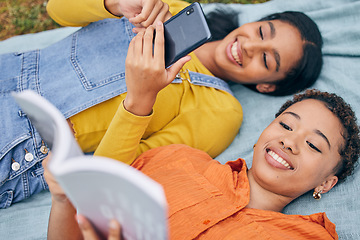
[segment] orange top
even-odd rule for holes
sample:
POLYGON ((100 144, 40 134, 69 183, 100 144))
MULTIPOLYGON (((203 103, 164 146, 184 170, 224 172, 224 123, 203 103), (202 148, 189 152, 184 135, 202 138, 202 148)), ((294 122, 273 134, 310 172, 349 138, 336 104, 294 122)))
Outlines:
POLYGON ((223 165, 203 152, 184 145, 171 145, 150 150, 139 156, 132 166, 140 170, 161 184, 164 188, 169 206, 169 223, 170 239, 249 239, 253 240, 276 239, 338 239, 334 224, 326 217, 325 213, 318 213, 307 216, 301 215, 287 215, 277 212, 245 208, 249 201, 250 192, 246 164, 243 159, 229 162, 223 165))

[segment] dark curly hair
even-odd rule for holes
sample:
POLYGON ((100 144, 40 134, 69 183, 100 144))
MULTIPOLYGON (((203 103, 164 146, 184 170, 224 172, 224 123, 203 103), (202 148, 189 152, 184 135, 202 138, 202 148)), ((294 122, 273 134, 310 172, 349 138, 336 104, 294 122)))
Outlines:
MULTIPOLYGON (((312 86, 319 76, 323 65, 322 50, 321 50, 323 43, 322 36, 316 23, 304 13, 295 11, 286 11, 284 12, 271 14, 259 20, 260 21, 265 21, 278 20, 289 24, 298 30, 304 43, 303 46, 303 56, 292 69, 289 70, 284 78, 274 83, 276 87, 275 91, 263 94, 275 96, 282 96, 294 94, 312 86)), ((206 18, 212 35, 212 41, 223 39, 227 35, 238 27, 238 13, 234 11, 230 11, 224 6, 206 14, 206 18)), ((248 88, 258 92, 256 88, 256 84, 243 84, 248 88)))
POLYGON ((323 102, 325 105, 340 121, 342 123, 343 129, 342 135, 344 139, 344 143, 339 150, 339 152, 341 159, 337 165, 334 169, 334 173, 338 178, 340 182, 344 180, 353 173, 354 169, 357 165, 360 152, 360 143, 359 128, 355 114, 352 109, 350 105, 345 102, 341 97, 333 93, 323 92, 318 90, 312 89, 304 92, 304 93, 295 95, 292 100, 287 101, 280 109, 276 114, 275 117, 277 117, 288 108, 295 103, 308 99, 315 99, 323 102))

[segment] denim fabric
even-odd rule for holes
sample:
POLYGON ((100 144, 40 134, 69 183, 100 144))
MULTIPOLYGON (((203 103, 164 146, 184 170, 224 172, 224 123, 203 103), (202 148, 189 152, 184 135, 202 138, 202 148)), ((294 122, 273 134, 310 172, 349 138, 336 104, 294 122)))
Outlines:
MULTIPOLYGON (((0 208, 5 208, 34 194, 48 188, 43 176, 43 170, 41 162, 47 154, 45 144, 26 116, 15 103, 10 94, 13 91, 22 91, 26 89, 32 89, 52 102, 67 118, 97 104, 126 92, 125 75, 125 61, 130 40, 135 36, 132 30, 133 26, 124 18, 122 19, 109 19, 90 24, 62 40, 46 48, 23 53, 15 53, 0 55, 0 62, 1 70, 0 81, 2 110, 1 108, 2 119, 0 126, 2 134, 0 141, 0 208)), ((231 93, 229 86, 223 81, 217 78, 197 73, 189 72, 193 84, 217 88, 231 93)), ((181 79, 175 79, 173 83, 181 83, 181 79)))

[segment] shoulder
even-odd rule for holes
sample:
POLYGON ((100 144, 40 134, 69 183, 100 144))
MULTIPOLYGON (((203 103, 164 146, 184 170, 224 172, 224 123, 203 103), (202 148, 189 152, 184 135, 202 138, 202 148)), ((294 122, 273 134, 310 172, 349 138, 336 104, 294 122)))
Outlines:
POLYGON ((266 233, 275 239, 317 239, 325 240, 338 239, 338 236, 335 229, 335 225, 328 219, 325 213, 318 213, 310 215, 287 215, 282 213, 276 212, 259 210, 255 209, 247 209, 245 211, 247 215, 252 215, 250 216, 267 230, 266 226, 271 226, 272 230, 266 233), (306 238, 303 236, 307 236, 306 238))

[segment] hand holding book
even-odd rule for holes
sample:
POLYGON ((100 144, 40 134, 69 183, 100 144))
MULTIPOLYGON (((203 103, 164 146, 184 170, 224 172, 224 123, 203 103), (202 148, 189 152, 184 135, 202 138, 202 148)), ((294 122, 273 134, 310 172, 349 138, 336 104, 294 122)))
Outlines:
POLYGON ((139 171, 121 162, 108 158, 83 154, 72 134, 66 120, 59 110, 44 98, 32 91, 27 90, 17 93, 13 93, 13 96, 51 150, 52 154, 49 163, 45 162, 46 167, 49 171, 47 179, 50 189, 53 194, 53 200, 52 211, 57 211, 62 218, 60 222, 74 221, 75 210, 71 212, 72 204, 76 209, 77 213, 84 215, 89 220, 100 235, 107 236, 109 221, 114 218, 121 224, 125 239, 167 239, 167 204, 163 189, 160 185, 139 171), (62 201, 62 188, 71 202, 62 201), (67 214, 63 214, 65 208, 69 210, 67 214), (61 187, 57 186, 57 182, 61 187))

